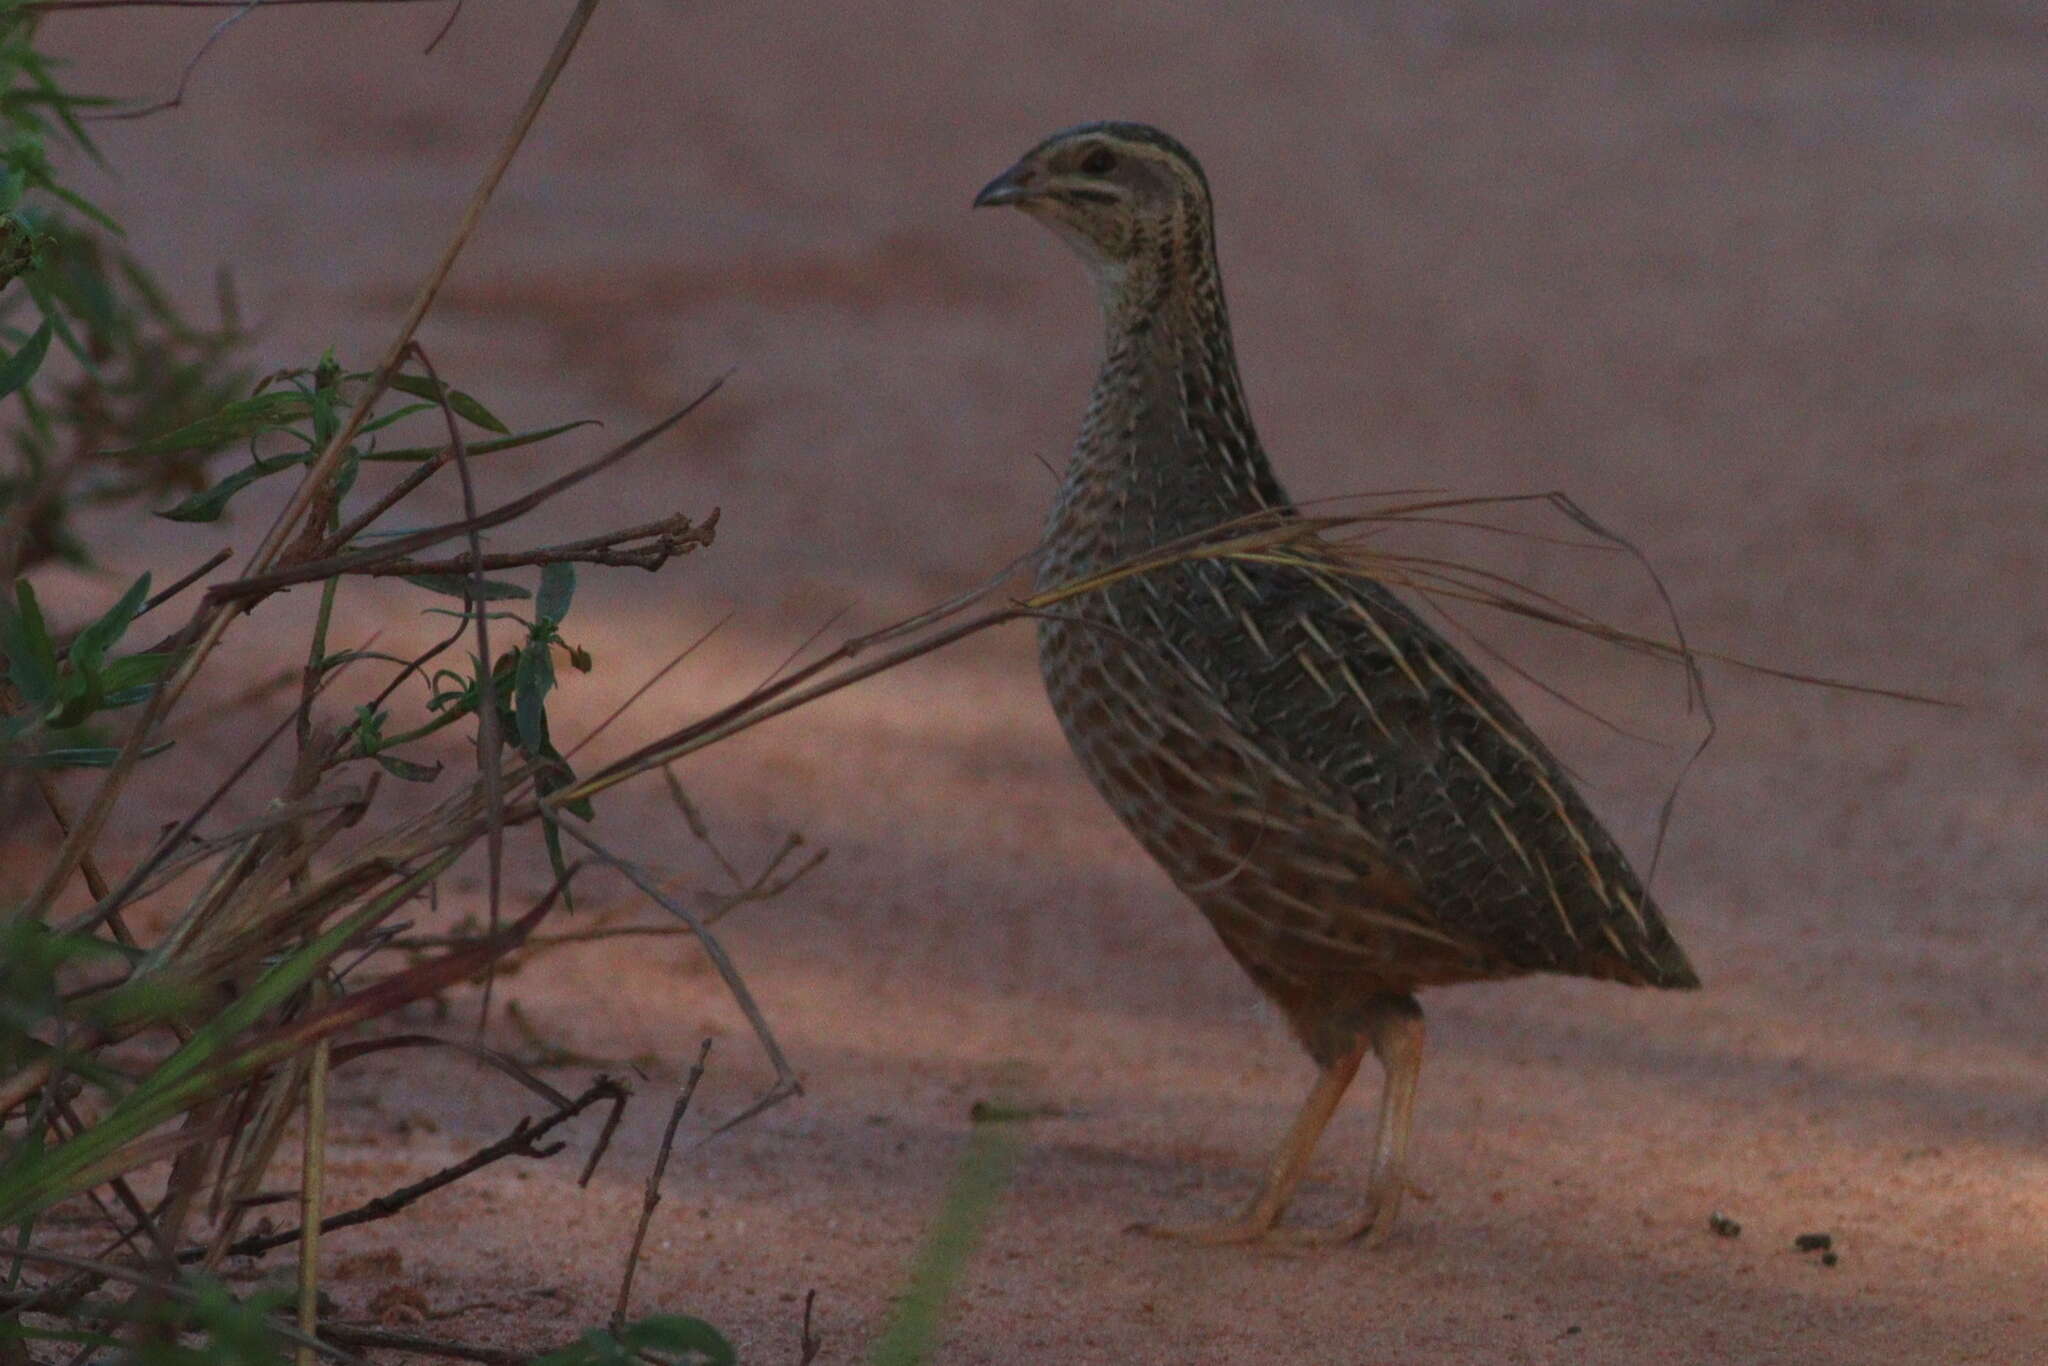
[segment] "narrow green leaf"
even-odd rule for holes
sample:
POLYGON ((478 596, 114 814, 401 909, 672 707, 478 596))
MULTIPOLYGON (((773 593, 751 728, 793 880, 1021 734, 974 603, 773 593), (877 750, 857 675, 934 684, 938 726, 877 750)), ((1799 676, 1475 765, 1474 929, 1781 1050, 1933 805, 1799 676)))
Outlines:
POLYGON ((434 409, 439 405, 423 402, 403 405, 393 411, 366 421, 359 430, 366 436, 420 412, 434 409))
POLYGON ((309 395, 310 411, 313 427, 313 445, 324 450, 339 425, 335 409, 335 391, 331 384, 323 383, 316 386, 309 395))
POLYGON ((59 704, 45 715, 45 723, 53 730, 65 730, 82 724, 104 705, 104 692, 96 672, 70 671, 60 676, 58 692, 59 704))
POLYGON ((548 742, 544 703, 555 681, 548 642, 542 638, 528 643, 520 652, 515 681, 515 719, 521 749, 530 754, 538 754, 548 742))
POLYGON ((26 700, 39 709, 45 709, 56 700, 58 669, 54 645, 32 588, 23 578, 16 585, 17 608, 12 612, 0 612, 0 648, 4 648, 9 660, 11 680, 26 700))
POLYGON ((101 671, 102 683, 110 693, 152 683, 161 678, 178 656, 170 651, 132 654, 106 664, 101 671))
POLYGON ((444 765, 438 762, 431 764, 423 764, 386 753, 379 753, 372 756, 379 765, 396 777, 408 782, 425 783, 434 781, 442 773, 444 765))
POLYGON ((472 396, 426 377, 400 374, 391 379, 391 388, 439 403, 445 393, 447 405, 455 414, 474 425, 501 434, 509 434, 510 429, 472 396))
POLYGON ((22 278, 22 283, 48 323, 54 325, 56 337, 90 375, 99 375, 99 365, 64 315, 58 299, 41 276, 47 272, 38 272, 22 278))
POLYGON ((541 570, 539 589, 535 602, 535 613, 538 622, 559 624, 568 613, 576 588, 575 564, 564 562, 545 565, 541 570))
POLYGON ((169 520, 184 522, 211 522, 219 518, 232 498, 244 488, 269 475, 309 463, 314 458, 310 451, 258 460, 231 473, 209 488, 189 496, 174 506, 155 514, 169 520))
MULTIPOLYGON (((598 425, 594 419, 585 419, 490 440, 467 444, 466 450, 471 456, 495 453, 537 443, 582 426, 598 425)), ((365 457, 371 461, 412 463, 440 455, 446 444, 398 448, 371 454, 365 457)))
POLYGON ((72 643, 69 656, 74 668, 84 674, 98 674, 106 650, 123 635, 148 596, 151 575, 145 571, 107 612, 79 632, 72 643))
POLYGON ((11 395, 37 373, 45 358, 53 331, 53 324, 47 319, 13 355, 0 362, 0 398, 11 395))
MULTIPOLYGON (((29 768, 109 768, 120 755, 120 748, 94 746, 53 749, 15 757, 10 762, 29 768)), ((144 747, 139 758, 149 758, 170 748, 174 742, 167 741, 144 747)))
POLYGON ((125 237, 126 233, 117 220, 89 200, 60 184, 43 187, 54 196, 89 218, 97 225, 117 237, 125 237))
POLYGON ((314 404, 304 393, 274 390, 231 402, 212 415, 130 447, 105 453, 117 457, 139 457, 192 451, 209 452, 240 439, 283 428, 310 415, 314 404))

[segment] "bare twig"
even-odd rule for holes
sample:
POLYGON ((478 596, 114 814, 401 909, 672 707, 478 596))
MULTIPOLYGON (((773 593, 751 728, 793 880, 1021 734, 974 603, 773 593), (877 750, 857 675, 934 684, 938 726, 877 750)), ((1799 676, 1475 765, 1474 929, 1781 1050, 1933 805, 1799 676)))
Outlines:
POLYGON ((233 556, 233 548, 223 547, 195 568, 149 598, 136 614, 137 618, 148 614, 195 583, 209 572, 223 564, 233 556))
POLYGON ((87 119, 107 121, 133 120, 181 106, 192 75, 206 56, 226 32, 258 8, 263 0, 241 0, 237 12, 221 20, 208 35, 200 47, 188 60, 170 97, 152 104, 133 109, 85 115, 87 119))
POLYGON ((454 556, 438 560, 404 559, 366 566, 353 572, 366 576, 454 575, 569 563, 658 570, 671 558, 713 543, 717 517, 716 511, 700 525, 682 514, 568 543, 522 551, 454 556))
POLYGON ((328 1322, 322 1325, 321 1335, 325 1341, 346 1346, 370 1349, 382 1349, 482 1363, 486 1366, 527 1366, 535 1358, 532 1352, 445 1340, 373 1327, 328 1322))
POLYGON ((339 574, 361 573, 369 566, 386 563, 443 541, 498 526, 526 515, 567 489, 604 470, 637 451, 687 417, 722 386, 726 377, 722 375, 668 417, 579 467, 486 513, 395 537, 376 546, 349 551, 215 585, 208 589, 208 602, 233 603, 254 601, 297 584, 321 581, 339 574))
MULTIPOLYGON (((621 1081, 601 1075, 584 1091, 538 1121, 522 1117, 509 1134, 459 1162, 442 1169, 421 1180, 379 1196, 351 1210, 322 1220, 318 1226, 322 1234, 389 1218, 424 1197, 508 1157, 548 1158, 563 1150, 563 1142, 542 1145, 541 1138, 601 1102, 614 1107, 603 1137, 609 1135, 632 1092, 621 1081)), ((247 1237, 229 1246, 228 1255, 257 1256, 300 1239, 302 1228, 247 1237)), ((199 1261, 205 1254, 204 1248, 189 1248, 178 1253, 180 1262, 199 1261)), ((605 1149, 602 1140, 592 1157, 592 1166, 605 1149)))
POLYGON ((800 1354, 798 1366, 811 1366, 822 1350, 822 1339, 815 1335, 813 1329, 813 1312, 817 1291, 813 1288, 805 1291, 803 1317, 800 1332, 800 1354))
MULTIPOLYGON (((319 1318, 319 1247, 323 1224, 321 1217, 324 1199, 327 1084, 332 1041, 324 1037, 317 1042, 307 1066, 305 1123, 302 1143, 301 1224, 297 1312, 299 1329, 309 1337, 316 1336, 319 1318)), ((313 1347, 303 1342, 297 1348, 297 1366, 312 1366, 313 1347)), ((323 1000, 317 987, 313 999, 316 1006, 323 1000)))
POLYGON ((683 1082, 669 1116, 655 1162, 646 1183, 641 1210, 622 1273, 621 1282, 610 1322, 611 1331, 615 1336, 623 1331, 630 1304, 632 1285, 653 1214, 661 1200, 661 1186, 680 1124, 686 1113, 696 1088, 703 1075, 713 1041, 707 1037, 702 1043, 698 1057, 683 1082))
POLYGON ((600 860, 619 871, 643 893, 691 928, 749 1023, 775 1071, 776 1079, 758 1100, 718 1127, 709 1137, 715 1137, 786 1099, 802 1092, 801 1083, 747 985, 720 943, 698 916, 673 897, 664 893, 642 868, 610 852, 590 834, 587 825, 566 811, 558 811, 556 818, 562 830, 591 850, 600 860))

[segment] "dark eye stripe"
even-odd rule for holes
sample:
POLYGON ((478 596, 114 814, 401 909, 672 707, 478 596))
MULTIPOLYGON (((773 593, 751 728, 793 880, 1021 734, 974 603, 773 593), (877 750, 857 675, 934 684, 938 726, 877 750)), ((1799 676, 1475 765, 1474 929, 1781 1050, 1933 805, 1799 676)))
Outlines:
POLYGON ((1114 205, 1117 201, 1117 196, 1109 192, 1091 189, 1071 188, 1061 192, 1061 197, 1070 201, 1081 202, 1100 205, 1114 205))

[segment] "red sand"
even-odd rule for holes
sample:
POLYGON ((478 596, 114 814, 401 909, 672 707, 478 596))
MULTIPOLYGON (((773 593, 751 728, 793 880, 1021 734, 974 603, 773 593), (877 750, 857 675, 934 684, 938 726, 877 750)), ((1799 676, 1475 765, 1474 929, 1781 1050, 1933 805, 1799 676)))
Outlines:
MULTIPOLYGON (((1927 29, 1883 6, 1833 5, 1831 31, 1762 22, 1760 6, 1593 7, 1586 25, 1546 28, 1535 5, 1407 4, 1398 23, 1349 5, 684 6, 607 4, 423 337, 439 365, 526 422, 593 413, 622 432, 730 366, 738 373, 700 422, 507 546, 673 510, 725 509, 718 546, 659 576, 589 573, 570 634, 602 663, 562 698, 572 734, 730 607, 735 623, 603 743, 614 753, 754 681, 837 608, 854 631, 973 584, 1030 543, 1087 387, 1097 324, 1074 262, 1023 220, 967 211, 971 192, 1045 130, 1099 115, 1147 118, 1176 130, 1207 160, 1253 405, 1297 496, 1429 485, 1468 493, 1563 488, 1653 553, 1696 640, 1786 665, 1966 698, 1969 712, 1930 711, 1715 674, 1721 735, 1686 787, 1656 886, 1708 988, 1671 996, 1544 979, 1432 995, 1413 1202, 1389 1246, 1305 1257, 1161 1246, 1120 1232, 1127 1221, 1214 1213, 1246 1193, 1310 1071, 1246 982, 1082 784, 1040 699, 1025 632, 979 641, 756 732, 681 771, 735 852, 756 861, 792 826, 833 854, 796 892, 726 921, 724 936, 805 1078, 806 1096, 675 1162, 640 1282, 639 1307, 703 1313, 759 1361, 794 1361, 800 1295, 815 1287, 826 1363, 861 1360, 965 1140, 969 1104, 1001 1086, 1066 1112, 1025 1127, 1021 1163, 950 1320, 941 1362, 2022 1362, 2048 1359, 2047 729, 2048 321, 2048 146, 2037 21, 1989 6, 1927 29), (1834 1234, 1839 1266, 1791 1250, 1808 1230, 1834 1234), (1745 1225, 1737 1240, 1708 1233, 1717 1208, 1745 1225)), ((258 14, 225 37, 178 112, 99 130, 121 178, 99 191, 190 298, 232 260, 270 367, 336 344, 366 361, 383 343, 545 51, 565 5, 471 6, 435 57, 420 56, 441 7, 258 14)), ((332 1239, 333 1292, 352 1315, 401 1285, 447 1317, 422 1329, 539 1348, 603 1318, 670 1084, 704 1034, 721 1040, 689 1129, 735 1113, 770 1074, 693 946, 575 949, 511 980, 506 993, 553 1039, 595 1056, 661 1060, 603 1175, 579 1193, 568 1162, 497 1169, 399 1220, 332 1239)), ((524 1107, 499 1081, 452 1057, 341 1073, 335 1202, 363 1198, 498 1135, 524 1107)), ((50 24, 89 88, 167 92, 214 16, 81 15, 50 24)), ((1681 752, 1623 746, 1515 686, 1638 849, 1681 752)), ((1683 737, 1676 679, 1586 650, 1539 656, 1574 694, 1683 737)), ((602 827, 634 852, 717 880, 656 791, 608 798, 602 827)), ((1636 576, 1510 543, 1490 563, 1564 582, 1645 626, 1654 605, 1636 576)), ((1370 1105, 1355 1101, 1332 1131, 1306 1213, 1329 1218, 1360 1196, 1370 1105)), ((148 525, 137 554, 170 566, 260 533, 253 514, 227 529, 148 525)), ((187 767, 151 777, 161 795, 246 744, 246 719, 188 731, 187 767)), ((346 628, 411 630, 409 596, 363 590, 346 628)), ((515 489, 592 442, 495 467, 492 489, 515 489)), ((250 679, 285 662, 254 623, 231 646, 250 679)))

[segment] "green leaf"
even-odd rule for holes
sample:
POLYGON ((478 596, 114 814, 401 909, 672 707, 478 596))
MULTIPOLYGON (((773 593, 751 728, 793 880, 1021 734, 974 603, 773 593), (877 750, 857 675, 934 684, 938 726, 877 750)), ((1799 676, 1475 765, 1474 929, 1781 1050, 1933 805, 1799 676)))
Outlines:
POLYGON ((102 685, 111 693, 153 683, 161 678, 178 656, 173 652, 135 653, 107 664, 101 671, 102 685))
POLYGON ((408 782, 427 783, 436 780, 445 767, 441 763, 423 764, 384 753, 379 753, 372 756, 380 766, 395 777, 408 782))
MULTIPOLYGON (((119 748, 94 746, 53 749, 14 757, 8 762, 29 768, 104 768, 112 766, 121 752, 119 748)), ((174 742, 167 741, 144 747, 138 758, 149 758, 170 748, 174 742)))
POLYGON ((116 237, 126 237, 125 231, 116 220, 99 207, 75 192, 61 186, 46 187, 52 195, 77 210, 116 237))
POLYGON ((13 355, 0 362, 0 398, 11 395, 37 373, 44 360, 53 331, 53 324, 47 319, 13 355))
MULTIPOLYGON (((585 419, 466 445, 467 451, 472 456, 499 452, 537 443, 582 426, 597 425, 594 419, 585 419)), ((367 459, 380 462, 414 462, 439 456, 445 447, 444 443, 438 445, 397 448, 368 455, 367 459)))
POLYGON ((361 434, 368 435, 420 412, 435 409, 438 405, 430 403, 415 403, 404 405, 393 411, 366 421, 359 430, 361 434))
POLYGON ((515 717, 520 748, 529 754, 539 754, 549 741, 544 708, 545 699, 555 682, 549 643, 544 639, 536 639, 529 642, 520 652, 515 679, 515 717))
POLYGON ((738 1359, 735 1348, 714 1327, 699 1319, 674 1315, 656 1315, 625 1326, 618 1334, 592 1329, 575 1342, 535 1360, 532 1366, 635 1366, 641 1352, 650 1351, 690 1355, 688 1359, 699 1366, 736 1366, 738 1359))
POLYGON ((705 1358, 706 1366, 735 1366, 737 1355, 731 1344, 709 1324, 700 1319, 673 1315, 656 1315, 627 1326, 620 1336, 621 1343, 633 1354, 649 1349, 673 1353, 696 1352, 705 1358))
POLYGON ((487 579, 476 580, 464 574, 432 574, 404 576, 407 582, 436 593, 451 597, 489 601, 523 599, 531 596, 528 590, 518 585, 503 581, 487 579))
POLYGON ((46 283, 35 275, 23 277, 22 283, 49 323, 54 325, 57 338, 89 374, 98 376, 100 369, 92 354, 79 338, 61 310, 61 305, 46 283))
POLYGON ((98 675, 106 649, 121 638, 148 596, 151 576, 145 571, 106 613, 78 633, 71 646, 69 655, 72 666, 84 675, 98 675))
POLYGON ((473 397, 427 377, 400 374, 392 377, 390 384, 393 389, 438 403, 445 397, 447 405, 454 413, 473 425, 502 434, 509 434, 510 429, 473 397))
POLYGON ((169 520, 184 522, 210 522, 218 519, 233 496, 249 485, 272 474, 308 463, 314 458, 312 452, 308 451, 258 460, 228 475, 210 488, 191 495, 173 507, 155 514, 169 520))
POLYGON ((576 589, 576 573, 574 563, 563 562, 542 566, 538 595, 535 601, 535 614, 538 622, 559 624, 568 613, 576 589))
POLYGON ((58 669, 54 646, 30 583, 24 579, 16 584, 17 609, 13 612, 0 612, 0 649, 4 649, 9 659, 11 680, 26 700, 39 709, 47 708, 56 701, 58 669))
MULTIPOLYGON (((335 408, 336 395, 332 384, 323 382, 316 385, 309 397, 313 427, 313 445, 324 450, 336 431, 338 424, 335 408)), ((331 371, 323 370, 323 378, 331 377, 331 371)))
POLYGON ((274 390, 231 402, 212 415, 130 447, 105 453, 117 457, 138 457, 195 451, 207 453, 240 439, 283 428, 310 415, 314 404, 304 393, 274 390))

